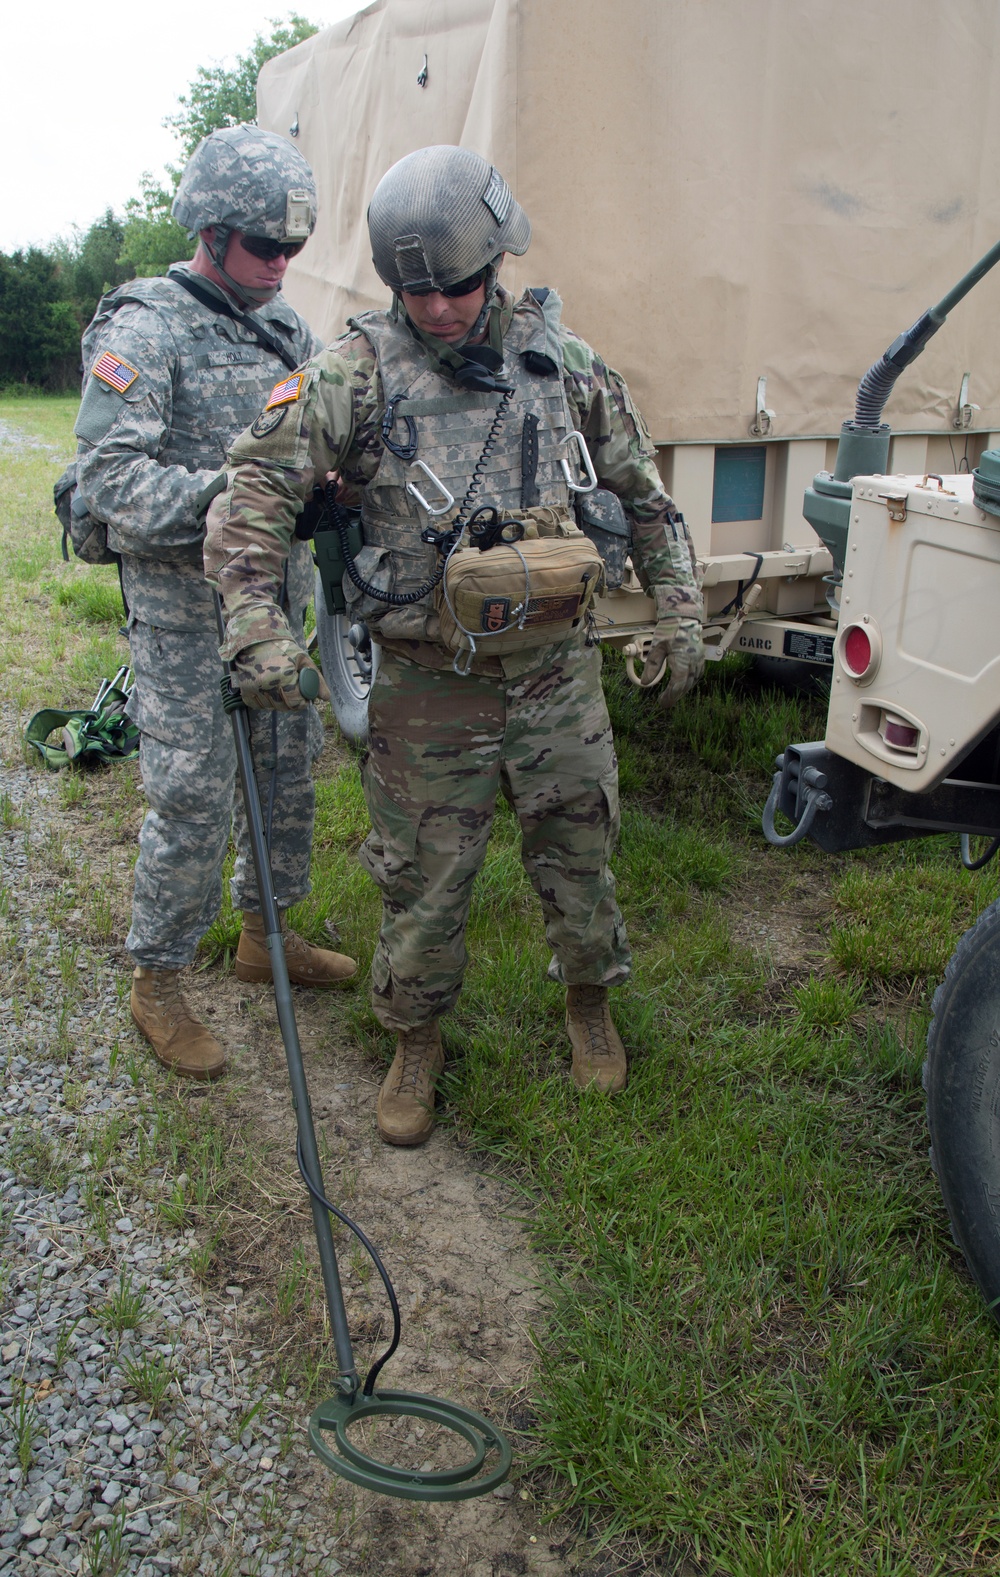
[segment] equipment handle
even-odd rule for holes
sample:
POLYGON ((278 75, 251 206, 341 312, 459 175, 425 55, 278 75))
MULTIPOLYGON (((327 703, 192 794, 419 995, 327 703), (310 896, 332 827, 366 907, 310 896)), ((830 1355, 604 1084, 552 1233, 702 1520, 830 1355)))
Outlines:
MULTIPOLYGON (((300 1147, 307 1171, 322 1195, 324 1186, 294 1010, 261 807, 252 757, 248 716, 242 704, 227 706, 233 731, 239 779, 243 797, 267 948, 270 956, 278 1021, 285 1050, 300 1147)), ((353 1398, 359 1387, 329 1213, 310 1190, 310 1199, 324 1287, 339 1368, 342 1394, 353 1398)), ((226 639, 221 599, 216 591, 214 601, 220 641, 226 639)), ((232 687, 230 663, 223 664, 230 691, 232 687)))
POLYGON ((304 699, 308 701, 314 701, 319 694, 320 684, 320 675, 315 667, 310 666, 302 669, 299 676, 299 690, 304 699))

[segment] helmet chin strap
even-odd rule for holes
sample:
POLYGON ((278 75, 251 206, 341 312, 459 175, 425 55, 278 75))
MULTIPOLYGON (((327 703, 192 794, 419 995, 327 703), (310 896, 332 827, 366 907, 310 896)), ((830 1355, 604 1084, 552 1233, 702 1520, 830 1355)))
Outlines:
POLYGON ((280 281, 269 287, 253 287, 239 283, 225 270, 223 263, 230 238, 235 232, 232 228, 215 225, 211 243, 201 236, 202 243, 215 269, 229 292, 245 307, 265 305, 274 299, 282 287, 280 281))
POLYGON ((477 342, 484 332, 490 319, 490 314, 497 301, 498 266, 494 261, 488 267, 484 284, 485 290, 483 306, 475 322, 465 336, 455 344, 455 348, 460 348, 477 342))

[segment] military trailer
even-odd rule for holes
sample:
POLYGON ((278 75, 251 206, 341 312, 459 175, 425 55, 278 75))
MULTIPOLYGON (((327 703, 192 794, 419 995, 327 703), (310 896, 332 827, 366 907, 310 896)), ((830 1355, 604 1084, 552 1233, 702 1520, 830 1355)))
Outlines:
MULTIPOLYGON (((734 649, 783 664, 807 662, 832 672, 839 578, 831 551, 801 514, 803 491, 816 473, 834 468, 840 424, 862 370, 905 302, 932 298, 1000 233, 1000 198, 993 168, 976 151, 990 145, 1000 94, 999 14, 991 0, 959 0, 945 9, 926 0, 813 0, 753 7, 720 0, 379 0, 265 65, 258 84, 259 122, 294 139, 316 169, 322 205, 315 237, 287 271, 287 295, 321 335, 334 337, 350 315, 388 302, 371 262, 364 212, 377 180, 403 154, 429 143, 467 144, 491 159, 505 175, 534 224, 528 255, 507 260, 501 279, 514 290, 549 284, 564 298, 564 319, 624 375, 654 438, 665 483, 687 518, 703 575, 710 658, 734 649)), ((1000 436, 1000 363, 995 353, 995 296, 980 293, 969 298, 894 396, 888 470, 914 474, 967 472, 1000 436)), ((343 727, 360 733, 373 654, 364 631, 326 613, 319 599, 319 642, 343 727)), ((652 630, 654 607, 632 575, 598 606, 601 635, 625 650, 631 670, 652 630)))

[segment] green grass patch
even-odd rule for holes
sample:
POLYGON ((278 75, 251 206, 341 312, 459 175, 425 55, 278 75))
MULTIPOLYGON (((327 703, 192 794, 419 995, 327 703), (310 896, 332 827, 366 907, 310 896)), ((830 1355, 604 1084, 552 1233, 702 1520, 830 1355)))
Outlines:
POLYGON ((55 595, 56 604, 68 611, 71 617, 85 624, 119 627, 124 622, 125 613, 119 585, 113 569, 95 570, 59 585, 55 595))
POLYGON ((990 899, 997 880, 992 871, 981 878, 965 871, 958 862, 953 839, 951 849, 932 848, 924 858, 934 863, 917 863, 913 852, 874 864, 855 865, 837 885, 834 896, 836 919, 830 934, 831 953, 840 967, 867 982, 907 983, 917 981, 933 982, 941 977, 958 938, 990 899))

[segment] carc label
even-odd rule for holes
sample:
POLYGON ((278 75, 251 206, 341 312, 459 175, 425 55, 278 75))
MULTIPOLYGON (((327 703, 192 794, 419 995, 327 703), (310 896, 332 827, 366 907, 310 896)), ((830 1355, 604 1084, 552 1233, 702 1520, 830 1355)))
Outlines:
POLYGON ((785 630, 783 652, 786 657, 826 664, 832 666, 834 659, 834 637, 829 635, 806 633, 795 630, 785 630))

